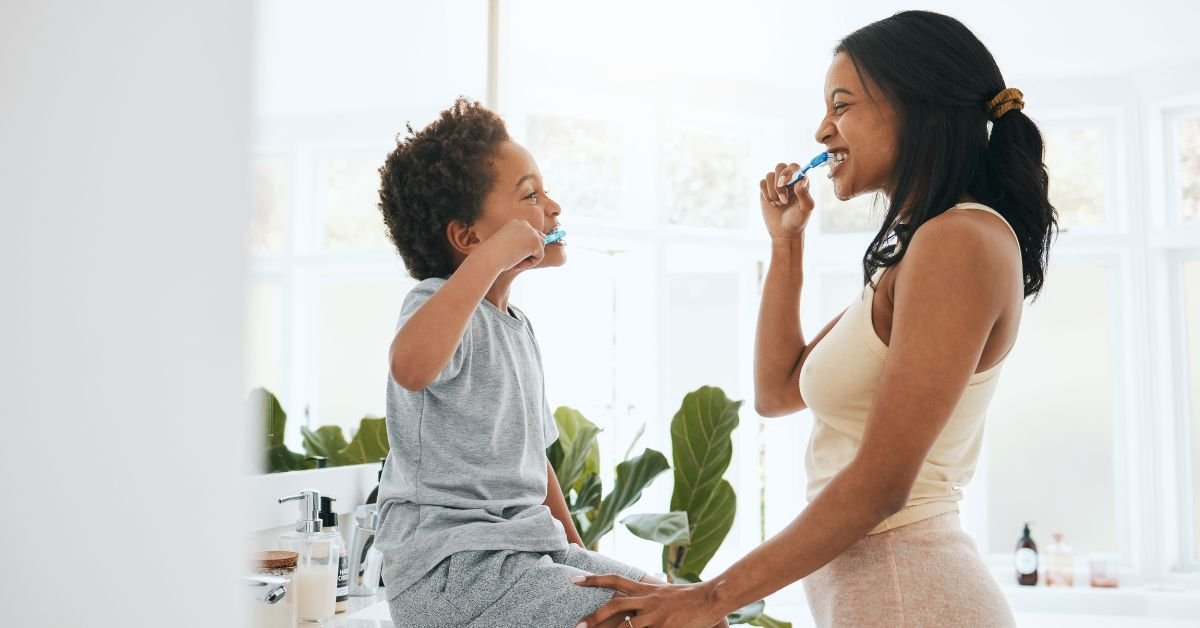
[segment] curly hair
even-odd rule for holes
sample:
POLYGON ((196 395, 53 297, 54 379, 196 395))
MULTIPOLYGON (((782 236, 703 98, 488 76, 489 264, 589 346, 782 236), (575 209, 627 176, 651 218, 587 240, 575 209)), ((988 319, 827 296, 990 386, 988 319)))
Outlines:
POLYGON ((501 144, 509 139, 505 124, 497 114, 460 96, 451 107, 440 114, 439 118, 417 133, 407 123, 408 137, 397 137, 397 146, 388 156, 380 169, 381 181, 379 207, 390 236, 410 274, 419 280, 435 277, 448 277, 456 268, 455 260, 445 236, 446 226, 456 220, 468 225, 473 224, 481 212, 483 200, 496 178, 490 162, 501 144))

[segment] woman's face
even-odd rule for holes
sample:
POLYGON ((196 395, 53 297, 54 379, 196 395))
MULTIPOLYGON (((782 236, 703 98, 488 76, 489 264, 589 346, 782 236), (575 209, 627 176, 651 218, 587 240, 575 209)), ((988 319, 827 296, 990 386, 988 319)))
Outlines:
POLYGON ((859 195, 879 191, 890 194, 891 176, 895 169, 899 126, 897 113, 876 84, 867 76, 860 77, 851 58, 846 53, 837 53, 830 67, 825 82, 826 115, 817 129, 815 137, 834 156, 830 161, 829 176, 832 180, 835 194, 842 201, 859 195))

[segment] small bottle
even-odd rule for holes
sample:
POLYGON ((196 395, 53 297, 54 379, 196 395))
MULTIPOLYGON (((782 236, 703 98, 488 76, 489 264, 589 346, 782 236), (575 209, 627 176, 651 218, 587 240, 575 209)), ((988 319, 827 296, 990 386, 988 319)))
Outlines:
POLYGON ((1017 575, 1017 580, 1020 585, 1035 586, 1038 581, 1038 558, 1037 547, 1030 535, 1029 523, 1025 522, 1023 534, 1018 542, 1014 557, 1014 563, 1017 575))
POLYGON ((281 535, 280 541, 284 548, 298 553, 298 560, 293 582, 298 623, 324 623, 335 615, 335 597, 338 569, 340 535, 324 531, 320 515, 320 496, 317 490, 303 490, 298 495, 279 499, 279 503, 290 501, 300 501, 300 517, 294 531, 281 535))
POLYGON ((1051 535, 1054 542, 1046 548, 1045 571, 1046 586, 1074 587, 1074 558, 1069 546, 1062 543, 1063 536, 1062 532, 1056 532, 1051 535))
POLYGON ((333 509, 333 503, 335 499, 323 496, 321 500, 322 507, 321 514, 322 524, 325 531, 336 533, 338 537, 338 573, 335 594, 335 613, 344 613, 348 608, 349 586, 349 576, 348 551, 345 543, 338 528, 338 515, 333 509))
POLYGON ((368 496, 365 504, 374 504, 377 502, 379 489, 379 483, 381 483, 383 471, 386 462, 386 458, 380 458, 380 469, 377 475, 377 485, 372 490, 368 496))
POLYGON ((368 596, 376 594, 379 586, 382 554, 374 545, 378 524, 378 504, 364 504, 355 510, 355 524, 350 545, 350 588, 349 592, 351 596, 368 596))
POLYGON ((1104 588, 1115 588, 1119 586, 1120 564, 1120 559, 1118 555, 1105 553, 1093 553, 1088 556, 1090 581, 1091 587, 1104 588))

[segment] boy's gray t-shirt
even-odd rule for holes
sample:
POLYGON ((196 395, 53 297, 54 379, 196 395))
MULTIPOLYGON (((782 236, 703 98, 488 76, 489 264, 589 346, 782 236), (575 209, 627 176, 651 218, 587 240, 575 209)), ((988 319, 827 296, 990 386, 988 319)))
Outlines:
MULTIPOLYGON (((388 376, 387 427, 390 449, 378 490, 381 518, 375 545, 384 553, 384 578, 390 598, 412 585, 448 556, 459 551, 501 549, 543 552, 563 550, 568 546, 564 529, 544 504, 547 494, 546 449, 559 435, 545 397, 540 351, 527 317, 513 306, 511 316, 484 299, 470 318, 461 343, 435 381, 421 391, 407 391, 388 376)), ((426 279, 413 288, 402 305, 398 328, 445 283, 444 279, 426 279)))

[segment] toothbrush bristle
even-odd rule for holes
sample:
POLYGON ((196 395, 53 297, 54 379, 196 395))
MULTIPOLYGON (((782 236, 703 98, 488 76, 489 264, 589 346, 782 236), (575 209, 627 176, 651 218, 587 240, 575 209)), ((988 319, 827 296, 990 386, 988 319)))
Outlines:
POLYGON ((562 229, 557 227, 545 236, 545 244, 551 244, 556 242, 562 239, 567 234, 562 229))

